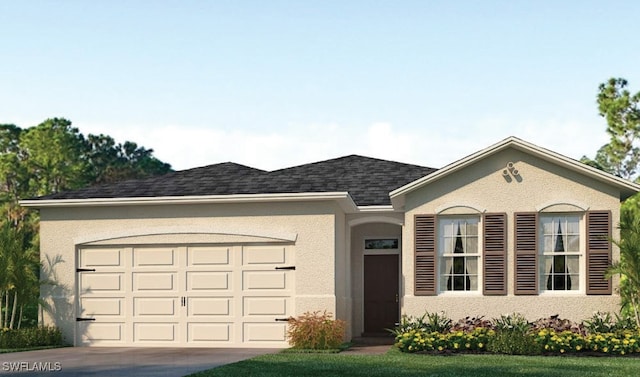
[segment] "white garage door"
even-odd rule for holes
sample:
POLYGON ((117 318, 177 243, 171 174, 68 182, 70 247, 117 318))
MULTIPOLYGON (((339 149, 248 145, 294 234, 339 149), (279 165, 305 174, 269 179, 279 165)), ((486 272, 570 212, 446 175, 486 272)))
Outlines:
POLYGON ((294 269, 292 246, 217 246, 182 246, 168 247, 146 246, 81 248, 78 254, 78 270, 77 344, 85 346, 111 346, 282 347, 286 346, 286 324, 283 320, 293 315, 294 269))

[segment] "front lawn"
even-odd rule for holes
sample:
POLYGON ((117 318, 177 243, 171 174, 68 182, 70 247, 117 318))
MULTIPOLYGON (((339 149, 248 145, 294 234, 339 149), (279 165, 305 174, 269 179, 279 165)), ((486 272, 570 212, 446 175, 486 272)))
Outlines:
POLYGON ((565 356, 547 357, 457 354, 452 356, 413 354, 401 353, 395 348, 384 355, 310 354, 282 353, 267 355, 193 374, 190 377, 225 376, 324 376, 360 376, 364 377, 387 376, 399 377, 406 376, 526 376, 530 377, 539 376, 579 377, 598 376, 637 376, 640 369, 640 358, 632 357, 581 357, 565 356))

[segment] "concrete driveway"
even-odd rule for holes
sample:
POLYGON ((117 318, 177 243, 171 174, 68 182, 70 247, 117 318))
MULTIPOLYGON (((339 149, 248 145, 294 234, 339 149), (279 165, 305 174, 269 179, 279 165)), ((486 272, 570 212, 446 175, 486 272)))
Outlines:
POLYGON ((96 376, 142 376, 146 377, 159 376, 184 376, 188 374, 226 364, 248 359, 259 355, 278 352, 279 349, 221 348, 129 348, 67 347, 63 348, 4 354, 0 354, 0 377, 11 376, 65 377, 96 376))

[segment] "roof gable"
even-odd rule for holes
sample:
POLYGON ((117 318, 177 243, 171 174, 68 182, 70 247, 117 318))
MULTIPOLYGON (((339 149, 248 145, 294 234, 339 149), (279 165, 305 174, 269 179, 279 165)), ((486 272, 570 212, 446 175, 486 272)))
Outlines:
POLYGON ((507 149, 512 148, 573 171, 617 188, 620 190, 620 199, 623 200, 630 196, 635 194, 640 191, 640 185, 634 183, 602 171, 560 154, 527 142, 515 137, 509 137, 487 148, 470 155, 448 165, 430 175, 421 178, 407 184, 391 192, 390 197, 394 206, 402 206, 404 203, 404 196, 413 191, 426 186, 434 182, 461 170, 477 162, 497 153, 507 149))

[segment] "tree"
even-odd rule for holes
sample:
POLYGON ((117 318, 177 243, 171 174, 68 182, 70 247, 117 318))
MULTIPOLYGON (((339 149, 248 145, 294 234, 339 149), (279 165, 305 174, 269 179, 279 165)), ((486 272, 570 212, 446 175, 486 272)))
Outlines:
POLYGON ((11 223, 5 222, 0 228, 0 269, 4 272, 0 277, 0 325, 4 328, 15 328, 17 318, 17 326, 20 326, 23 310, 26 303, 33 300, 34 293, 39 289, 38 271, 40 266, 38 254, 30 242, 32 238, 27 230, 23 228, 14 227, 11 223), (4 305, 4 320, 1 314, 4 305))
POLYGON ((28 189, 29 178, 25 166, 21 162, 21 150, 19 144, 20 136, 23 130, 14 125, 8 124, 0 125, 0 209, 5 216, 5 219, 16 224, 24 219, 26 214, 26 210, 18 205, 18 201, 28 189))
POLYGON ((596 155, 595 160, 591 161, 584 156, 582 161, 623 178, 632 180, 636 178, 640 161, 640 149, 637 144, 640 140, 640 92, 632 95, 627 89, 628 81, 622 78, 611 78, 605 83, 600 84, 597 99, 599 115, 605 118, 607 123, 607 132, 610 137, 610 142, 599 149, 596 155))
POLYGON ((29 193, 33 195, 44 195, 58 192, 63 190, 80 188, 90 183, 86 174, 88 165, 86 159, 86 144, 84 138, 77 128, 71 127, 71 122, 62 118, 51 118, 35 127, 26 130, 20 136, 20 144, 22 156, 22 162, 31 178, 29 193))
POLYGON ((621 298, 621 308, 623 313, 633 316, 639 328, 640 326, 640 214, 637 209, 637 206, 630 206, 621 210, 621 217, 619 226, 621 239, 612 241, 620 249, 620 260, 612 264, 608 271, 608 276, 615 275, 620 275, 620 284, 619 291, 621 298))
POLYGON ((103 135, 93 135, 89 134, 87 138, 88 146, 89 150, 88 155, 88 159, 90 167, 89 178, 94 183, 107 183, 130 179, 144 178, 151 176, 165 174, 171 171, 171 166, 153 157, 153 150, 142 147, 138 147, 136 143, 127 141, 123 144, 116 144, 114 140, 109 136, 103 135))

